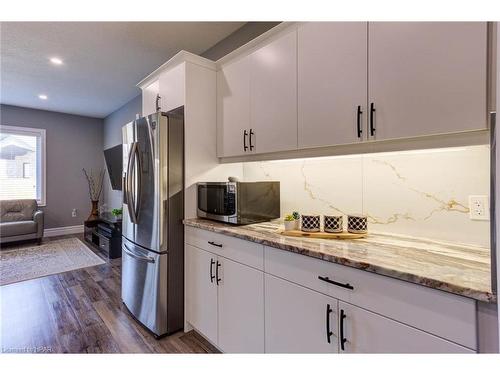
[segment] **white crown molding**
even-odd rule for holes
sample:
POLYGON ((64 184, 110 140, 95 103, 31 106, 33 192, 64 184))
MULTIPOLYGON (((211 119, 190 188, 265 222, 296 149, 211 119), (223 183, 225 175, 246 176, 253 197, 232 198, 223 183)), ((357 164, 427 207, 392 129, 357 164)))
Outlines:
POLYGON ((175 55, 170 59, 155 70, 140 81, 136 86, 142 89, 146 87, 159 77, 160 74, 169 70, 175 67, 184 62, 192 63, 215 71, 216 67, 215 62, 184 50, 182 50, 175 55))
POLYGON ((44 237, 51 237, 64 235, 73 234, 83 233, 84 229, 84 225, 77 225, 73 226, 70 226, 54 228, 49 228, 44 230, 44 237))

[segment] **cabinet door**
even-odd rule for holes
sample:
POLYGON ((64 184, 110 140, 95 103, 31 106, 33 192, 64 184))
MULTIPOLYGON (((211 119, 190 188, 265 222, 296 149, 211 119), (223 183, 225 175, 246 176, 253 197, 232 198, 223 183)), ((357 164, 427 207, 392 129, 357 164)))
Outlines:
MULTIPOLYGON (((347 340, 344 345, 344 350, 340 349, 339 352, 356 353, 473 353, 474 351, 417 329, 341 301, 339 301, 339 331, 343 333, 343 337, 347 340), (344 313, 345 318, 341 319, 344 313)), ((342 338, 342 334, 340 334, 340 341, 342 338)))
POLYGON ((161 74, 159 81, 159 90, 161 98, 161 111, 166 112, 184 105, 185 103, 185 64, 183 63, 161 74))
POLYGON ((250 125, 250 57, 246 56, 241 59, 224 66, 221 70, 217 72, 217 121, 218 143, 218 157, 224 157, 235 156, 247 154, 250 150, 244 151, 243 134, 245 130, 248 132, 250 125))
POLYGON ((226 353, 264 353, 264 276, 263 272, 219 256, 220 266, 218 270, 219 281, 218 300, 218 317, 219 337, 218 346, 226 353))
POLYGON ((265 315, 266 325, 265 340, 266 352, 273 353, 338 353, 337 300, 311 290, 267 274, 265 274, 265 315), (328 343, 327 334, 328 324, 332 334, 328 343), (329 306, 331 311, 327 310, 329 306))
POLYGON ((366 133, 362 128, 366 126, 367 80, 367 30, 368 24, 364 22, 310 22, 300 26, 298 30, 298 142, 299 148, 326 146, 358 142, 366 138, 366 133), (358 105, 362 113, 359 116, 360 133, 358 136, 358 105))
POLYGON ((159 92, 159 79, 146 87, 142 91, 142 116, 146 116, 156 112, 156 99, 159 92))
POLYGON ((375 112, 374 119, 375 134, 373 140, 420 136, 483 129, 487 128, 487 24, 474 22, 369 22, 369 85, 369 104, 374 103, 375 112))
POLYGON ((252 137, 252 142, 255 147, 254 152, 259 153, 293 150, 297 149, 297 49, 296 30, 280 37, 252 53, 251 58, 251 72, 250 127, 254 133, 252 137))
POLYGON ((217 343, 217 287, 215 280, 211 281, 211 261, 214 276, 215 272, 216 255, 186 244, 186 260, 186 320, 197 330, 213 343, 217 343))

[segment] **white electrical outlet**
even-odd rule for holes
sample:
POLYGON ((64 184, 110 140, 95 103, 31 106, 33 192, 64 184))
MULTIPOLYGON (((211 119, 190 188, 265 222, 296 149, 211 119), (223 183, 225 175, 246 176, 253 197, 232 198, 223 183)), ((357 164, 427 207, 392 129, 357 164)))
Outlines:
POLYGON ((71 216, 73 217, 77 217, 77 210, 75 207, 72 211, 71 216))
POLYGON ((489 207, 488 196, 484 195, 470 195, 469 198, 469 210, 470 208, 469 215, 471 220, 489 220, 490 218, 489 211, 489 207))

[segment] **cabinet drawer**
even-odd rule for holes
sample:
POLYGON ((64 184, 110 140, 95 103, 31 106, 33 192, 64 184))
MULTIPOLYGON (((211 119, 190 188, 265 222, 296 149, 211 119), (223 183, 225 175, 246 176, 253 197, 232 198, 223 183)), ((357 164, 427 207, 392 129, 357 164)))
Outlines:
POLYGON ((265 246, 265 272, 293 282, 341 300, 377 313, 412 326, 475 350, 477 349, 476 336, 476 308, 474 300, 410 283, 305 256, 265 246), (354 289, 350 289, 320 280, 318 276, 325 277, 340 284, 350 284, 354 289))
POLYGON ((100 234, 98 234, 99 240, 99 248, 104 251, 104 252, 109 253, 110 246, 110 242, 108 238, 100 234))
POLYGON ((264 269, 264 251, 263 246, 252 242, 246 241, 212 232, 187 226, 185 226, 186 243, 199 248, 260 270, 264 269))

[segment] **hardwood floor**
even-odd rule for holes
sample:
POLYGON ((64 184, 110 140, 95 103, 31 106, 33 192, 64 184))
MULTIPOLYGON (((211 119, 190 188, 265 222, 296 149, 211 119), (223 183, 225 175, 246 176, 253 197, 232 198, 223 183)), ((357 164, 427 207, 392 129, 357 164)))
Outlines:
MULTIPOLYGON (((137 322, 131 317, 121 302, 121 259, 108 261, 103 254, 92 248, 95 253, 107 260, 106 264, 67 272, 12 284, 0 287, 0 334, 1 352, 6 353, 214 353, 218 351, 201 336, 193 331, 186 333, 181 332, 157 340, 137 322)), ((43 241, 55 240, 62 237, 53 237, 43 241)))

